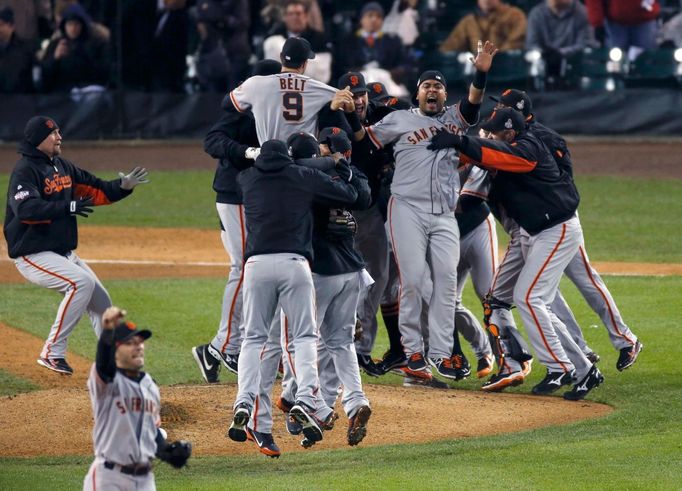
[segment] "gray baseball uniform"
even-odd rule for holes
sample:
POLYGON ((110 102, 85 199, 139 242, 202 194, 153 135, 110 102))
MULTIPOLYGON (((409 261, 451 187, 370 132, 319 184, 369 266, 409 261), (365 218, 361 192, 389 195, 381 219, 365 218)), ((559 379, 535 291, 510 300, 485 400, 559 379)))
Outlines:
POLYGON ((331 101, 337 90, 323 83, 301 74, 289 73, 280 73, 272 75, 251 77, 230 93, 230 98, 235 108, 241 112, 251 110, 255 118, 257 135, 260 143, 274 138, 286 141, 291 134, 301 131, 316 135, 318 127, 317 117, 320 110, 331 101))
POLYGON ((431 137, 443 128, 455 134, 464 131, 470 126, 459 113, 457 106, 451 106, 432 118, 424 114, 418 109, 395 111, 367 129, 370 139, 378 148, 393 142, 396 167, 391 188, 392 196, 389 203, 388 217, 390 237, 398 269, 401 288, 399 322, 407 357, 425 351, 420 327, 421 295, 424 275, 428 265, 433 281, 433 292, 430 300, 429 319, 430 343, 428 357, 434 360, 450 358, 453 342, 456 291, 457 283, 457 266, 459 255, 459 231, 454 214, 460 186, 457 170, 458 160, 456 152, 450 148, 434 152, 427 149, 431 137))

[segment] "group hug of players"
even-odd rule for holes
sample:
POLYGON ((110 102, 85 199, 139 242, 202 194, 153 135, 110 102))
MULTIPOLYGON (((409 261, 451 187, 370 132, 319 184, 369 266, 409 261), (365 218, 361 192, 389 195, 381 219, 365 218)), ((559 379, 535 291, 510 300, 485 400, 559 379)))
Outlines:
POLYGON ((313 52, 305 40, 293 37, 285 42, 280 63, 267 60, 257 64, 253 75, 224 99, 224 113, 205 138, 205 151, 219 161, 214 181, 224 245, 231 261, 218 332, 210 342, 191 349, 206 382, 217 383, 221 364, 238 375, 239 388, 228 436, 235 441, 253 440, 261 452, 274 458, 281 454, 272 436, 272 391, 278 372, 282 372, 282 394, 273 404, 286 414, 287 432, 299 436, 306 449, 321 440, 339 418, 333 409, 339 395, 348 420, 347 441, 356 446, 365 437, 372 408, 361 387, 360 368, 372 377, 392 372, 405 376, 405 386, 449 387, 441 380, 462 380, 472 371, 459 343, 459 333, 472 345, 479 379, 491 375, 481 390, 493 392, 523 383, 531 370, 532 353, 516 327, 511 310, 516 305, 537 358, 547 369, 546 377, 531 389, 534 394, 546 395, 571 385, 564 398, 578 401, 603 382, 598 355, 589 348, 575 319, 558 289, 563 273, 569 277, 602 320, 619 355, 618 371, 633 365, 643 345, 624 322, 606 286, 587 258, 578 214, 579 195, 574 182, 570 153, 563 138, 534 119, 531 100, 525 92, 509 89, 496 98, 496 110, 480 125, 479 136, 467 136, 469 128, 478 124, 487 74, 497 49, 487 41, 471 61, 477 69, 467 97, 446 107, 447 83, 441 72, 430 70, 420 76, 414 100, 418 107, 389 96, 380 83, 366 83, 361 74, 350 72, 339 79, 338 90, 302 75, 313 52), (468 275, 484 308, 484 327, 462 303, 462 291, 468 275), (391 345, 380 361, 372 358, 379 306, 391 345), (494 216, 509 235, 509 246, 499 263, 494 216))

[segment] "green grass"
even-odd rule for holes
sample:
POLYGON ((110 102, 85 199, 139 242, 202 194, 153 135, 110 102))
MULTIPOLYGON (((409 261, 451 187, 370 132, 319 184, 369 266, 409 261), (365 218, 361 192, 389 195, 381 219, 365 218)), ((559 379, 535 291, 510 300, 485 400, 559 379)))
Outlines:
MULTIPOLYGON (((582 198, 580 214, 588 250, 594 260, 654 262, 682 262, 682 249, 679 245, 679 232, 682 228, 682 180, 670 180, 589 176, 577 179, 582 198)), ((88 219, 79 219, 82 225, 99 225, 214 228, 219 224, 214 204, 215 196, 211 187, 213 173, 209 171, 184 171, 180 172, 152 172, 150 184, 138 187, 133 196, 111 206, 98 208, 88 219)), ((2 174, 0 178, 0 190, 7 189, 8 174, 2 174)), ((499 234, 501 244, 507 242, 503 232, 499 234)), ((102 178, 112 178, 115 174, 101 173, 102 178)), ((4 207, 1 207, 0 218, 4 218, 4 207)))
POLYGON ((33 391, 38 389, 38 386, 29 381, 16 376, 4 370, 0 369, 0 397, 5 396, 13 396, 21 393, 33 391))
MULTIPOLYGON (((589 399, 613 405, 615 412, 601 419, 507 435, 416 445, 404 445, 286 454, 277 462, 250 452, 243 456, 193 459, 190 468, 178 472, 158 464, 157 481, 160 489, 346 489, 393 488, 413 486, 430 489, 446 486, 523 489, 673 489, 682 488, 682 420, 677 416, 682 410, 682 384, 679 380, 679 361, 682 350, 674 340, 678 324, 680 277, 610 277, 606 280, 624 316, 646 346, 636 366, 622 373, 615 371, 616 351, 612 348, 599 321, 567 281, 561 286, 585 332, 588 342, 601 356, 606 383, 592 394, 589 399)), ((201 381, 188 349, 195 343, 207 341, 214 333, 223 281, 206 279, 163 281, 108 281, 107 286, 116 302, 129 308, 131 318, 154 331, 154 337, 147 343, 149 372, 162 384, 201 381)), ((90 462, 89 456, 33 459, 0 459, 0 489, 41 489, 69 489, 79 486, 90 462)), ((60 298, 40 288, 23 285, 0 285, 1 296, 12 300, 0 304, 0 320, 43 337, 60 298)), ((85 321, 72 334, 71 349, 92 358, 96 341, 85 321)), ((525 392, 544 375, 538 365, 529 382, 511 391, 525 392)), ((382 327, 374 354, 378 356, 388 344, 382 327)), ((478 391, 479 380, 465 380, 457 386, 478 391)), ((379 381, 397 385, 401 378, 387 375, 379 381)), ((465 303, 476 305, 470 288, 466 288, 465 303)), ((434 436, 448 422, 434 421, 434 436)))

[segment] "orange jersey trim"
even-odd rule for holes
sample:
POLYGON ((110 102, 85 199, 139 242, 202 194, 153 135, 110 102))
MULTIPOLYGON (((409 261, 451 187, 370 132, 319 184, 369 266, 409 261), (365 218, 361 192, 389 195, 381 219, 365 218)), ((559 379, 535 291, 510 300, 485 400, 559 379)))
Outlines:
POLYGON ((530 172, 536 167, 537 163, 536 161, 530 161, 521 157, 486 147, 481 147, 481 153, 482 157, 481 162, 484 166, 488 166, 500 170, 510 172, 521 173, 530 172))
POLYGON ((107 205, 112 203, 107 197, 105 193, 101 190, 88 185, 82 184, 76 184, 75 189, 75 198, 85 198, 89 197, 92 198, 94 206, 107 205))

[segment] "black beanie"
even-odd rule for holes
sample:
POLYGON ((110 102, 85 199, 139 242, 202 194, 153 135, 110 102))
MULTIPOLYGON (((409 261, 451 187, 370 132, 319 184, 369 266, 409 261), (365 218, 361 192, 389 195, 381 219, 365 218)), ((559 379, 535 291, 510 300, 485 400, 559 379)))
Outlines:
POLYGON ((27 142, 36 147, 53 131, 59 128, 55 121, 51 118, 44 116, 35 116, 26 123, 24 133, 24 137, 27 142))

